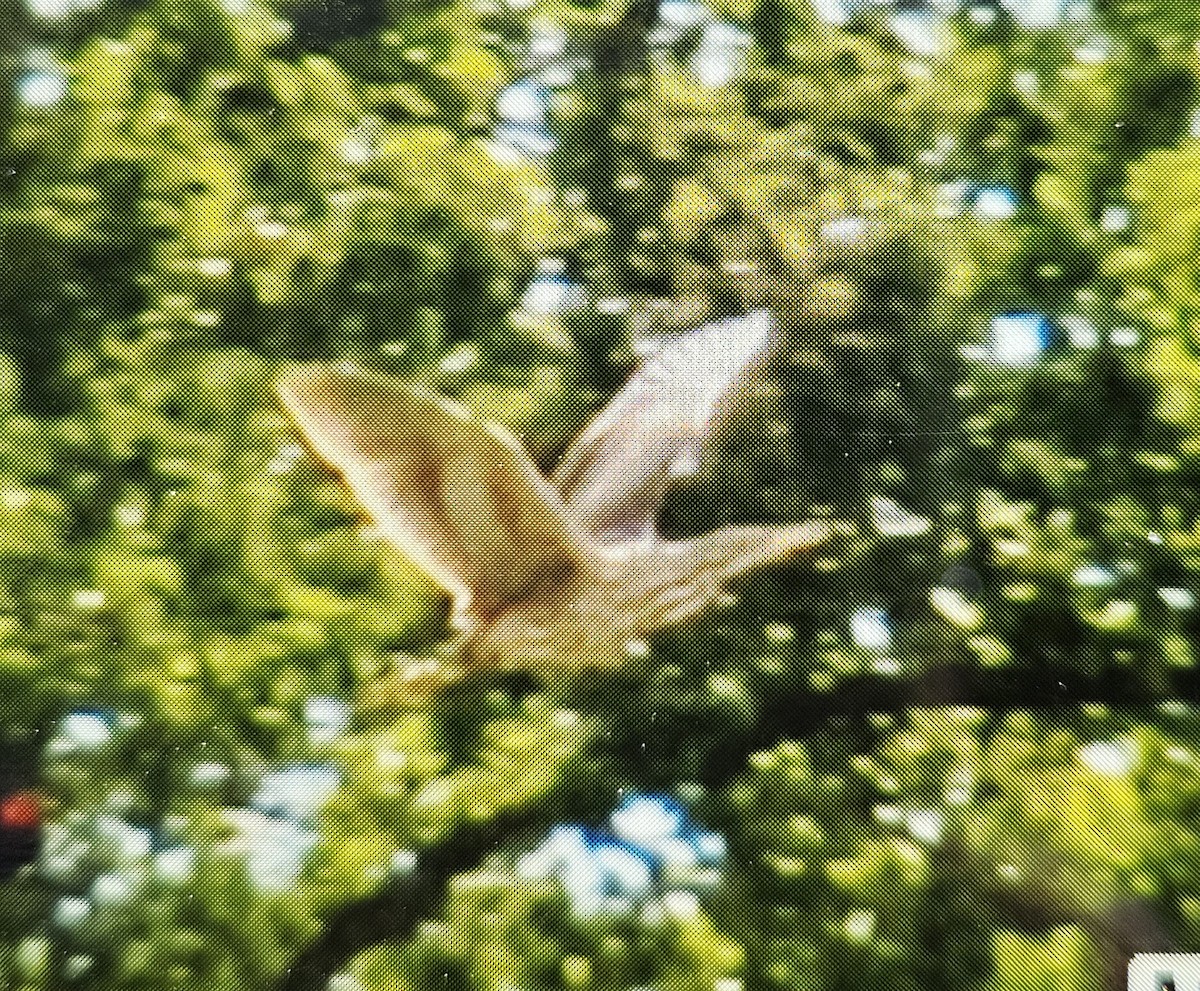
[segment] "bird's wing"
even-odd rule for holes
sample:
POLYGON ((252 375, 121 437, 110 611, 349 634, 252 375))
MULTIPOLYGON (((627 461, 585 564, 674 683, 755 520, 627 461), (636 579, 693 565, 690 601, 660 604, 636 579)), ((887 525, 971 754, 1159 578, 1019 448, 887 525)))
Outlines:
POLYGON ((572 532, 561 498, 541 475, 516 440, 497 427, 475 420, 466 409, 439 397, 362 372, 327 369, 302 369, 284 378, 278 388, 284 403, 314 450, 338 470, 388 539, 455 594, 458 608, 485 619, 527 595, 535 584, 568 572, 580 559, 582 544, 572 532))
POLYGON ((604 411, 598 414, 567 451, 552 477, 566 503, 572 522, 598 543, 617 543, 651 536, 673 474, 685 473, 694 468, 709 421, 719 409, 720 402, 754 357, 764 350, 774 328, 769 312, 759 311, 740 318, 714 323, 677 337, 638 371, 604 411))

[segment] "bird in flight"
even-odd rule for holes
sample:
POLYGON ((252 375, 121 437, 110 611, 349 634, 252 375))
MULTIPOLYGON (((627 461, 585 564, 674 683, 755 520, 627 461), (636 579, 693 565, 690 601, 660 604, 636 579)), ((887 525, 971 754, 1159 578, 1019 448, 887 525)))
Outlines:
POLYGON ((285 376, 277 386, 284 404, 315 453, 339 471, 386 538, 452 593, 456 625, 463 633, 463 669, 541 670, 617 667, 654 632, 696 616, 724 596, 727 583, 750 570, 807 553, 830 535, 830 527, 816 521, 781 527, 726 527, 691 539, 667 540, 658 535, 655 522, 673 477, 695 465, 710 425, 730 404, 773 338, 773 323, 765 311, 680 334, 646 362, 573 443, 547 480, 515 438, 455 403, 414 386, 359 371, 324 367, 301 369, 285 376))

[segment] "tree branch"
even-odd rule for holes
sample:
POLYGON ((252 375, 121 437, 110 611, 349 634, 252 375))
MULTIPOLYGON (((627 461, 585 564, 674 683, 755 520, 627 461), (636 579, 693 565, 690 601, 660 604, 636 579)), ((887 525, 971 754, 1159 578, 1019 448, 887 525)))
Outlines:
MULTIPOLYGON (((297 955, 275 986, 277 991, 318 991, 338 969, 364 949, 384 941, 402 941, 410 937, 418 922, 437 913, 450 880, 478 864, 485 856, 521 835, 543 832, 566 820, 597 824, 610 812, 617 797, 612 788, 620 767, 629 776, 636 767, 622 757, 630 740, 596 742, 589 756, 564 768, 555 784, 537 805, 505 810, 492 820, 465 824, 444 841, 420 853, 413 871, 388 881, 377 893, 342 907, 327 920, 320 935, 297 955)), ((699 782, 712 789, 719 789, 744 770, 747 755, 784 739, 804 738, 830 718, 900 710, 914 706, 969 705, 995 709, 1028 708, 1076 711, 1081 704, 1092 701, 1131 707, 1143 706, 1163 697, 1139 682, 1135 672, 1110 672, 1096 678, 1026 670, 985 670, 964 668, 940 668, 913 682, 876 676, 847 679, 828 694, 804 690, 780 693, 763 700, 757 721, 716 742, 706 753, 699 782)))

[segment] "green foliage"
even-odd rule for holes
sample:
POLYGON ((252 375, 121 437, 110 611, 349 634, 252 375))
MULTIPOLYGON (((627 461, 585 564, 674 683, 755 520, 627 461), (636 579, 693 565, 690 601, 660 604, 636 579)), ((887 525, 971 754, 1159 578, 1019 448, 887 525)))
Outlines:
POLYGON ((780 987, 871 987, 892 967, 892 981, 912 975, 912 987, 1017 987, 1016 961, 1023 958, 1032 986, 1096 987, 1095 915, 1120 891, 1161 898, 1189 868, 1166 866, 1195 840, 1151 798, 1162 773, 1189 795, 1190 727, 1179 737, 1144 728, 1123 736, 1126 718, 1096 707, 1076 725, 1017 712, 1003 719, 978 709, 912 710, 899 719, 883 716, 754 756, 747 776, 731 790, 742 844, 756 855, 734 911, 754 935, 748 946, 752 964, 780 987), (1046 924, 1081 926, 1034 934, 1004 927, 1032 926, 1039 931, 1046 924), (980 954, 979 943, 991 933, 991 954, 980 954), (936 966, 923 965, 931 946, 937 947, 936 966), (1160 830, 1174 837, 1165 850, 1160 830), (1095 733, 1102 742, 1080 743, 1095 733))
POLYGON ((1000 932, 994 938, 994 950, 997 962, 997 974, 985 987, 990 991, 1004 989, 1048 989, 1066 987, 1083 989, 1101 986, 1091 960, 1094 950, 1083 933, 1073 928, 1055 929, 1043 939, 1031 939, 1016 933, 1000 932))

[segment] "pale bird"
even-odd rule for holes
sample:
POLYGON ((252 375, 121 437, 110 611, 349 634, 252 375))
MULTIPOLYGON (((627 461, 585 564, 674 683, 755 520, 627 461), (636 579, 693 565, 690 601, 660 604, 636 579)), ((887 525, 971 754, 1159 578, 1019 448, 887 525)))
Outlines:
POLYGON ((720 529, 692 539, 668 540, 657 534, 656 519, 674 475, 695 465, 711 423, 728 408, 775 335, 768 313, 711 324, 673 339, 643 365, 570 447, 550 479, 544 478, 517 440, 499 426, 479 420, 460 405, 422 389, 352 369, 302 369, 284 377, 278 388, 284 403, 315 452, 338 470, 386 538, 453 594, 463 667, 530 671, 614 667, 641 651, 653 633, 698 615, 723 597, 728 582, 748 571, 810 551, 830 535, 830 526, 816 521, 781 527, 746 526, 720 529))

